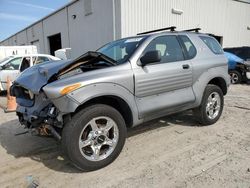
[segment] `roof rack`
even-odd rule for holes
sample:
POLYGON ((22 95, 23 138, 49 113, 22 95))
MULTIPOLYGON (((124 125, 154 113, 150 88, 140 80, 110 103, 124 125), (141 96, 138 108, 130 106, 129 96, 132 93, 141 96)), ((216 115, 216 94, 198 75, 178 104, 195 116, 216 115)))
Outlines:
POLYGON ((140 35, 152 33, 162 31, 168 30, 173 31, 175 31, 176 27, 175 26, 171 26, 171 27, 164 28, 150 31, 139 33, 136 35, 140 35))
POLYGON ((183 30, 185 31, 190 32, 194 31, 198 33, 200 29, 201 31, 201 28, 200 28, 195 28, 191 29, 183 30))

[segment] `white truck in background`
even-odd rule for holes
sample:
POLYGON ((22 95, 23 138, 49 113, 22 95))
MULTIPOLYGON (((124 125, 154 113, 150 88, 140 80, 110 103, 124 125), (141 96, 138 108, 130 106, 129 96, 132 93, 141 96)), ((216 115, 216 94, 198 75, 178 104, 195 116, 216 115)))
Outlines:
POLYGON ((33 54, 37 54, 37 47, 33 45, 29 45, 25 46, 0 46, 0 61, 7 57, 15 55, 20 55, 33 54))

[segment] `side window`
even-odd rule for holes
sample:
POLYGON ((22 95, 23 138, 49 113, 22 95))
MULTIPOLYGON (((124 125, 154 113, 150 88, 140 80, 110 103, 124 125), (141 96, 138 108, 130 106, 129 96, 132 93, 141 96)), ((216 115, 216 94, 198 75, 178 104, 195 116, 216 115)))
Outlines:
POLYGON ((152 41, 150 43, 146 48, 144 51, 144 54, 149 51, 153 51, 156 50, 160 51, 161 55, 161 62, 159 63, 163 63, 172 62, 184 60, 183 53, 180 45, 175 35, 169 35, 167 36, 161 36, 156 38, 152 41))
POLYGON ((202 40, 214 54, 223 54, 223 51, 220 45, 214 38, 205 36, 200 36, 200 37, 202 40))
POLYGON ((20 67, 20 72, 21 72, 30 67, 31 59, 30 57, 24 57, 22 61, 21 68, 20 67))
POLYGON ((194 58, 197 52, 195 47, 191 41, 188 37, 184 35, 181 35, 179 36, 181 40, 184 45, 184 47, 186 50, 188 57, 188 59, 190 59, 194 58))
POLYGON ((38 56, 37 58, 36 56, 36 60, 34 64, 38 64, 48 61, 50 61, 50 59, 46 57, 42 56, 38 56))
POLYGON ((21 63, 22 58, 20 57, 16 58, 15 58, 11 60, 5 65, 4 66, 4 70, 19 70, 19 67, 21 63))

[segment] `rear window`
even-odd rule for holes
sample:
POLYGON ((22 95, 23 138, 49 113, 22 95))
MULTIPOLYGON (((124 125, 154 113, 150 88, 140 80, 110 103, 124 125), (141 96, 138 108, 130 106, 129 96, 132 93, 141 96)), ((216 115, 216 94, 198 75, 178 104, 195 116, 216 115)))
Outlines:
POLYGON ((223 54, 223 51, 219 43, 213 38, 204 36, 200 36, 200 37, 202 40, 214 54, 223 54))
POLYGON ((184 35, 180 35, 180 38, 184 45, 184 47, 187 53, 188 57, 187 59, 192 59, 194 56, 195 58, 195 56, 197 52, 195 47, 191 41, 188 37, 184 35))

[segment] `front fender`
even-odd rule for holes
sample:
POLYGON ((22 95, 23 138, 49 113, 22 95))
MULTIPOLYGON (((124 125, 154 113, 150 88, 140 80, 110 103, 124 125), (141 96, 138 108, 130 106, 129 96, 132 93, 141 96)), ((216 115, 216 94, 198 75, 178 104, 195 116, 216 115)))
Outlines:
POLYGON ((109 83, 96 83, 98 84, 93 84, 82 87, 72 92, 65 96, 56 99, 52 99, 52 101, 59 110, 65 114, 75 112, 76 109, 81 105, 92 99, 103 96, 114 96, 118 97, 122 99, 127 103, 131 110, 133 115, 133 121, 135 125, 139 121, 138 118, 138 110, 137 106, 135 102, 134 96, 130 91, 123 87, 117 84, 109 83))

